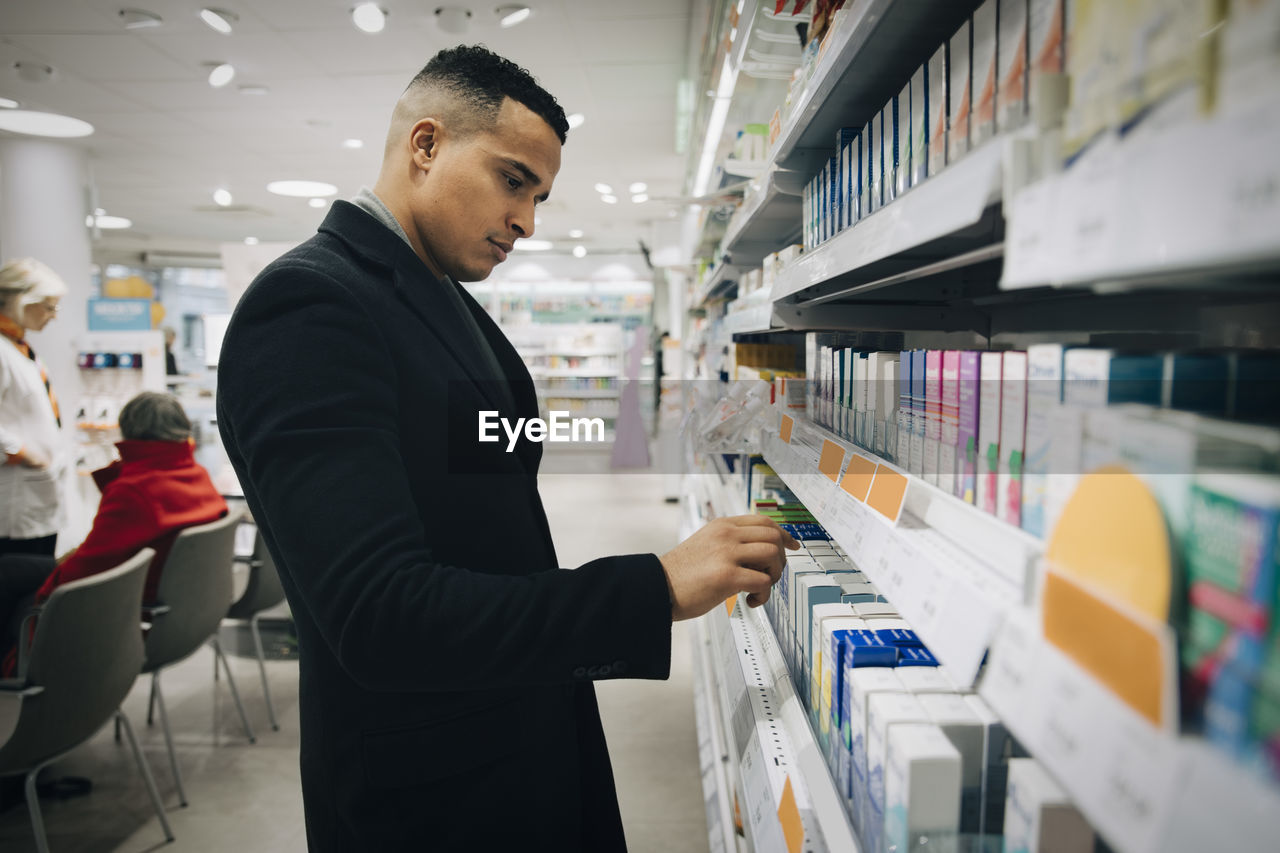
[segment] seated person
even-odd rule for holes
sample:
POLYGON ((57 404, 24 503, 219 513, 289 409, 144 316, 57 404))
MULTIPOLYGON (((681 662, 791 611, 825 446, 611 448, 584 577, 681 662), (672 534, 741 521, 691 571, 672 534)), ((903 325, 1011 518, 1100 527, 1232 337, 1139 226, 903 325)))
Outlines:
MULTIPOLYGON (((37 605, 47 599, 58 586, 114 568, 146 547, 156 551, 150 566, 141 603, 154 602, 163 565, 178 533, 184 528, 214 521, 228 513, 227 505, 213 485, 206 470, 194 460, 190 421, 173 395, 145 391, 128 402, 120 412, 119 423, 123 440, 116 444, 122 459, 92 475, 103 494, 91 530, 81 545, 49 571, 34 594, 37 605)), ((11 649, 2 666, 5 675, 12 675, 16 667, 16 649, 11 649)))

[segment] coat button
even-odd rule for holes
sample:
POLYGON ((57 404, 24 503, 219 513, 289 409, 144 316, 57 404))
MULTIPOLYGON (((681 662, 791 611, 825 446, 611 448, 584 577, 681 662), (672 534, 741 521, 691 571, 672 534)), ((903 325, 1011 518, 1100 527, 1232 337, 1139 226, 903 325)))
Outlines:
POLYGON ((579 666, 573 670, 573 677, 580 679, 585 677, 587 673, 586 668, 579 666))
POLYGON ((613 674, 621 675, 626 672, 627 666, 626 661, 615 661, 612 666, 613 674))
POLYGON ((605 677, 611 674, 612 668, 608 665, 602 665, 599 669, 598 675, 601 677, 605 677))

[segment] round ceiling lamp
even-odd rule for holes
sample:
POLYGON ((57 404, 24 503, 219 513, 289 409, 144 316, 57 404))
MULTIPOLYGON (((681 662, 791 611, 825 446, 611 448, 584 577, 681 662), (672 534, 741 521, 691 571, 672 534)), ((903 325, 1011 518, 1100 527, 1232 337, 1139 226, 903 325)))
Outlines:
POLYGON ((72 138, 89 136, 94 133, 94 128, 90 123, 68 116, 38 111, 18 109, 0 110, 0 130, 27 135, 58 138, 72 138))

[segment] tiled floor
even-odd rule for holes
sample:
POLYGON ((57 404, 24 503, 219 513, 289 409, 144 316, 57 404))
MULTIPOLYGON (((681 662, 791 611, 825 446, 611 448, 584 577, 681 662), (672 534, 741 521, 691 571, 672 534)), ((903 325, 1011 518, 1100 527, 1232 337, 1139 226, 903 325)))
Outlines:
MULTIPOLYGON (((41 799, 53 853, 97 853, 153 850, 286 853, 306 850, 297 764, 297 664, 268 661, 269 679, 282 730, 270 731, 254 661, 231 657, 232 668, 258 738, 256 744, 248 744, 224 682, 212 682, 212 654, 206 648, 164 675, 165 693, 190 806, 178 807, 159 726, 145 726, 147 682, 140 679, 125 705, 163 794, 177 841, 167 847, 126 745, 114 743, 110 726, 53 766, 50 776, 79 775, 94 780, 91 794, 64 801, 41 799)), ((690 636, 684 625, 674 626, 672 672, 667 682, 611 681, 597 685, 630 847, 636 852, 689 853, 708 849, 692 705, 690 636)), ((563 565, 572 566, 609 553, 661 552, 675 544, 676 508, 662 502, 659 478, 649 474, 601 474, 606 456, 591 460, 549 460, 548 469, 575 472, 544 474, 542 488, 563 565)), ((26 808, 20 804, 0 814, 0 852, 34 849, 26 808)))

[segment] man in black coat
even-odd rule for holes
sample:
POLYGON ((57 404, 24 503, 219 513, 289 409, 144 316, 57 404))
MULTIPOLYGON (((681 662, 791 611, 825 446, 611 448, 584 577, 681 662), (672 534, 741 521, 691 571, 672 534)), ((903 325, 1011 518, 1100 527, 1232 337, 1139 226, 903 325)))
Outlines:
POLYGON ((671 621, 696 616, 743 590, 753 606, 765 602, 792 540, 772 522, 751 516, 716 521, 660 558, 652 554, 609 557, 561 571, 536 485, 541 443, 480 440, 481 413, 494 412, 511 422, 538 415, 534 387, 518 355, 495 324, 457 282, 484 279, 533 228, 534 206, 548 196, 568 126, 560 106, 522 69, 482 48, 461 47, 439 53, 412 81, 395 107, 378 182, 351 202, 336 202, 316 235, 266 268, 240 300, 225 338, 219 368, 218 415, 225 446, 279 570, 297 626, 300 647, 301 765, 309 847, 313 850, 623 850, 625 842, 592 680, 620 677, 665 678, 669 672, 671 621))

